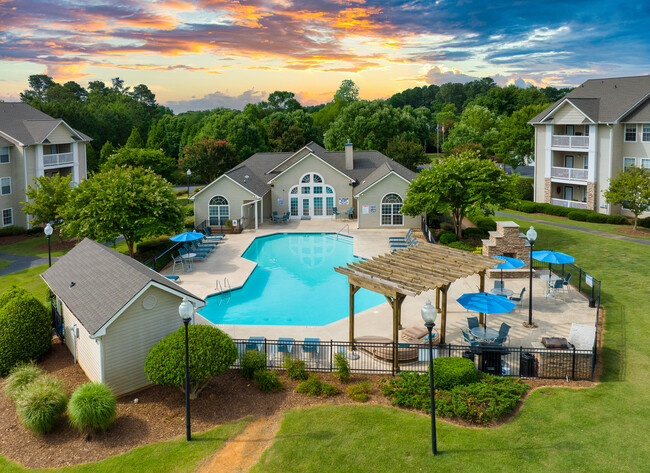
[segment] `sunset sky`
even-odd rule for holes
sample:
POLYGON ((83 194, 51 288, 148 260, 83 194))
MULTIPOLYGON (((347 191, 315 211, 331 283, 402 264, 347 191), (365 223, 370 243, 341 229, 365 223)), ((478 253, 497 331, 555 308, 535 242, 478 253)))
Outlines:
POLYGON ((119 77, 130 87, 144 82, 157 96, 158 101, 178 111, 225 106, 240 109, 245 103, 259 101, 275 90, 291 90, 304 105, 328 102, 343 79, 351 79, 359 86, 361 99, 385 98, 401 90, 421 85, 463 82, 491 75, 500 86, 508 83, 561 86, 574 86, 589 78, 650 74, 650 1, 548 1, 488 0, 477 1, 319 0, 193 0, 0 0, 0 99, 17 101, 29 75, 46 73, 62 84, 71 79, 86 87, 88 81, 101 80, 110 85, 110 78, 119 77))

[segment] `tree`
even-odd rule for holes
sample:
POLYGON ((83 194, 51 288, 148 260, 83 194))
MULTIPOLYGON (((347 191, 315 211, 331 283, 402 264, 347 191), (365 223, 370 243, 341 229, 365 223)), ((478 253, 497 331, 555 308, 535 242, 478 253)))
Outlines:
POLYGON ((349 80, 343 80, 338 90, 334 95, 332 103, 330 102, 313 114, 313 120, 316 126, 322 130, 327 131, 331 124, 339 115, 346 106, 359 100, 359 89, 353 81, 348 79, 349 80))
POLYGON ((442 159, 429 169, 423 171, 411 182, 401 212, 410 216, 417 216, 423 213, 432 214, 451 212, 457 236, 461 237, 461 222, 468 212, 480 212, 487 213, 491 211, 490 207, 506 205, 516 200, 513 180, 492 161, 478 159, 471 152, 442 159))
POLYGON ((386 155, 404 166, 414 171, 415 171, 418 164, 422 164, 428 161, 424 148, 422 145, 411 140, 408 140, 403 137, 397 137, 388 142, 386 151, 386 155))
POLYGON ((117 166, 136 166, 150 169, 167 180, 171 180, 173 174, 177 167, 176 160, 166 155, 163 151, 146 149, 142 148, 133 149, 125 147, 120 149, 112 154, 107 158, 106 162, 102 164, 102 170, 109 170, 117 166))
POLYGON ((359 88, 351 79, 343 80, 339 88, 335 94, 334 100, 341 102, 345 104, 354 102, 359 100, 359 88))
POLYGON ((497 155, 501 158, 504 163, 509 165, 514 168, 525 164, 525 158, 528 156, 534 156, 534 127, 528 123, 533 117, 540 113, 546 108, 548 104, 542 105, 528 105, 521 109, 516 111, 509 117, 503 118, 498 127, 498 141, 494 147, 497 155))
POLYGON ((29 103, 33 102, 35 100, 40 101, 44 101, 48 89, 55 84, 54 80, 50 77, 44 74, 37 75, 30 75, 28 81, 29 86, 31 90, 27 89, 20 94, 21 101, 29 103))
POLYGON ((106 162, 110 156, 114 153, 115 149, 113 145, 110 141, 106 141, 102 147, 100 151, 100 164, 106 162))
POLYGON ((143 104, 148 107, 154 107, 157 105, 156 101, 156 97, 154 93, 144 84, 139 84, 133 88, 131 95, 136 101, 143 104))
POLYGON ((225 141, 210 139, 202 139, 186 146, 183 151, 183 157, 179 159, 179 165, 180 169, 191 169, 194 175, 198 175, 204 182, 209 183, 225 172, 229 170, 239 162, 237 154, 233 146, 225 141))
POLYGON ((43 224, 52 223, 57 233, 62 222, 62 215, 64 208, 70 200, 71 192, 72 188, 70 186, 72 175, 63 176, 56 174, 51 177, 46 176, 34 177, 33 181, 34 187, 28 185, 25 194, 28 200, 22 203, 24 212, 32 217, 31 223, 35 224, 43 224))
POLYGON ((66 235, 89 238, 103 242, 113 240, 122 234, 127 244, 130 256, 134 258, 134 245, 146 238, 151 238, 178 232, 183 229, 184 212, 170 185, 161 177, 150 170, 139 167, 125 166, 95 174, 73 189, 71 198, 63 213, 63 230, 66 235))
POLYGON ((145 146, 144 142, 139 132, 135 126, 134 126, 129 137, 126 142, 124 147, 128 149, 144 148, 145 146))
POLYGON ((638 216, 643 212, 650 210, 650 169, 642 167, 631 166, 619 172, 618 176, 610 181, 609 188, 604 192, 604 196, 607 203, 614 205, 622 205, 634 214, 634 230, 637 229, 638 216))
MULTIPOLYGON (((237 358, 237 349, 235 344, 229 336, 217 328, 206 325, 189 325, 188 330, 189 351, 190 357, 189 363, 190 369, 189 374, 190 398, 195 399, 201 391, 213 377, 217 376, 229 368, 237 358)), ((183 390, 185 382, 185 329, 182 327, 163 339, 151 349, 145 361, 144 370, 149 380, 157 384, 175 386, 183 390)))
POLYGON ((449 134, 448 138, 443 147, 446 151, 466 143, 480 143, 490 154, 492 146, 496 143, 497 137, 498 117, 487 108, 479 105, 471 105, 462 112, 460 120, 454 127, 449 134))

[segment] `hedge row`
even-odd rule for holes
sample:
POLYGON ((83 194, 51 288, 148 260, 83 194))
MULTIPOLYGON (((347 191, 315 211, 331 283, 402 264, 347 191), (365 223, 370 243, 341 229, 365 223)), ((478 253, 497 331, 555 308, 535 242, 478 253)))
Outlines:
MULTIPOLYGON (((628 219, 621 215, 606 215, 594 211, 583 209, 577 209, 544 203, 539 203, 523 201, 511 205, 512 209, 527 213, 539 213, 556 216, 566 217, 571 220, 592 222, 593 223, 604 223, 618 225, 624 225, 629 224, 628 219)), ((650 222, 647 223, 650 227, 650 222)))
POLYGON ((45 228, 41 227, 34 227, 30 229, 26 229, 20 226, 11 225, 4 227, 0 228, 0 236, 30 235, 43 234, 45 228))

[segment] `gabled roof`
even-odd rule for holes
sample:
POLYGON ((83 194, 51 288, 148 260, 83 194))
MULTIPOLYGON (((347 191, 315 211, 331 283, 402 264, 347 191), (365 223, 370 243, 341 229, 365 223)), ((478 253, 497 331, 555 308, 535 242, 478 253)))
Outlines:
POLYGON ((574 89, 563 98, 530 120, 530 124, 540 124, 552 118, 552 112, 558 109, 561 104, 568 101, 595 123, 616 123, 620 121, 630 121, 624 117, 630 114, 643 104, 650 94, 650 75, 640 76, 589 80, 574 89))
POLYGON ((144 289, 152 284, 176 294, 180 297, 186 296, 198 304, 206 302, 190 292, 139 262, 110 248, 86 238, 58 260, 53 266, 44 272, 41 276, 50 288, 72 312, 92 337, 126 306, 144 289))
POLYGON ((62 124, 70 130, 71 135, 81 139, 81 141, 91 141, 90 137, 74 129, 62 120, 53 118, 46 114, 22 102, 0 102, 0 131, 10 138, 23 145, 41 144, 51 133, 56 127, 62 124))
POLYGON ((407 179, 394 171, 388 162, 381 164, 381 166, 374 171, 365 179, 361 182, 356 190, 354 197, 356 197, 360 194, 366 190, 370 188, 391 174, 394 174, 408 182, 411 180, 407 179))
POLYGON ((11 142, 0 136, 0 147, 14 146, 13 145, 15 144, 11 142))

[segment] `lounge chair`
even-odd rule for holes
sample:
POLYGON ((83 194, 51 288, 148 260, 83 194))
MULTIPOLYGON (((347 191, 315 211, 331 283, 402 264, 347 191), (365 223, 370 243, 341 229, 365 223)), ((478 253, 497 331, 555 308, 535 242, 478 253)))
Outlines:
POLYGON ((423 326, 412 326, 401 331, 401 339, 408 342, 414 342, 423 340, 428 334, 428 329, 423 326))
POLYGON ((389 242, 393 243, 407 243, 411 239, 413 231, 412 229, 409 229, 407 233, 404 237, 389 237, 389 242))
POLYGON ((262 347, 266 338, 262 337, 250 336, 246 345, 246 350, 261 351, 262 351, 262 347))
POLYGON ((184 246, 188 253, 193 253, 197 255, 197 256, 201 255, 201 256, 205 257, 209 255, 213 248, 207 249, 198 248, 194 247, 188 243, 187 242, 184 246))
POLYGON ((178 283, 179 281, 179 276, 173 275, 166 275, 165 277, 170 280, 178 283))
POLYGON ((409 247, 414 243, 412 242, 417 241, 414 235, 412 234, 410 239, 408 241, 404 242, 391 242, 390 244, 391 248, 404 248, 409 247))
POLYGON ((279 354, 280 353, 287 354, 291 353, 292 348, 294 343, 294 339, 292 338, 279 338, 277 345, 279 354))
POLYGON ((214 248, 219 245, 219 241, 209 241, 205 239, 201 239, 203 240, 195 240, 191 242, 192 246, 198 249, 210 249, 214 248))
POLYGON ((204 229, 204 233, 211 237, 225 237, 225 234, 216 234, 211 231, 210 227, 205 227, 204 229))
POLYGON ((180 256, 192 253, 194 254, 193 260, 196 261, 204 261, 207 256, 206 254, 198 253, 191 251, 186 247, 182 247, 184 248, 179 248, 179 252, 180 256))
POLYGON ((469 317, 467 318, 468 324, 468 328, 470 331, 474 328, 479 327, 479 321, 477 317, 469 317))
POLYGON ((215 242, 219 242, 224 239, 224 235, 210 235, 208 228, 207 227, 202 229, 202 231, 206 236, 203 241, 215 242))
POLYGON ((320 346, 320 338, 305 338, 303 345, 303 352, 308 353, 313 357, 318 357, 320 346))

